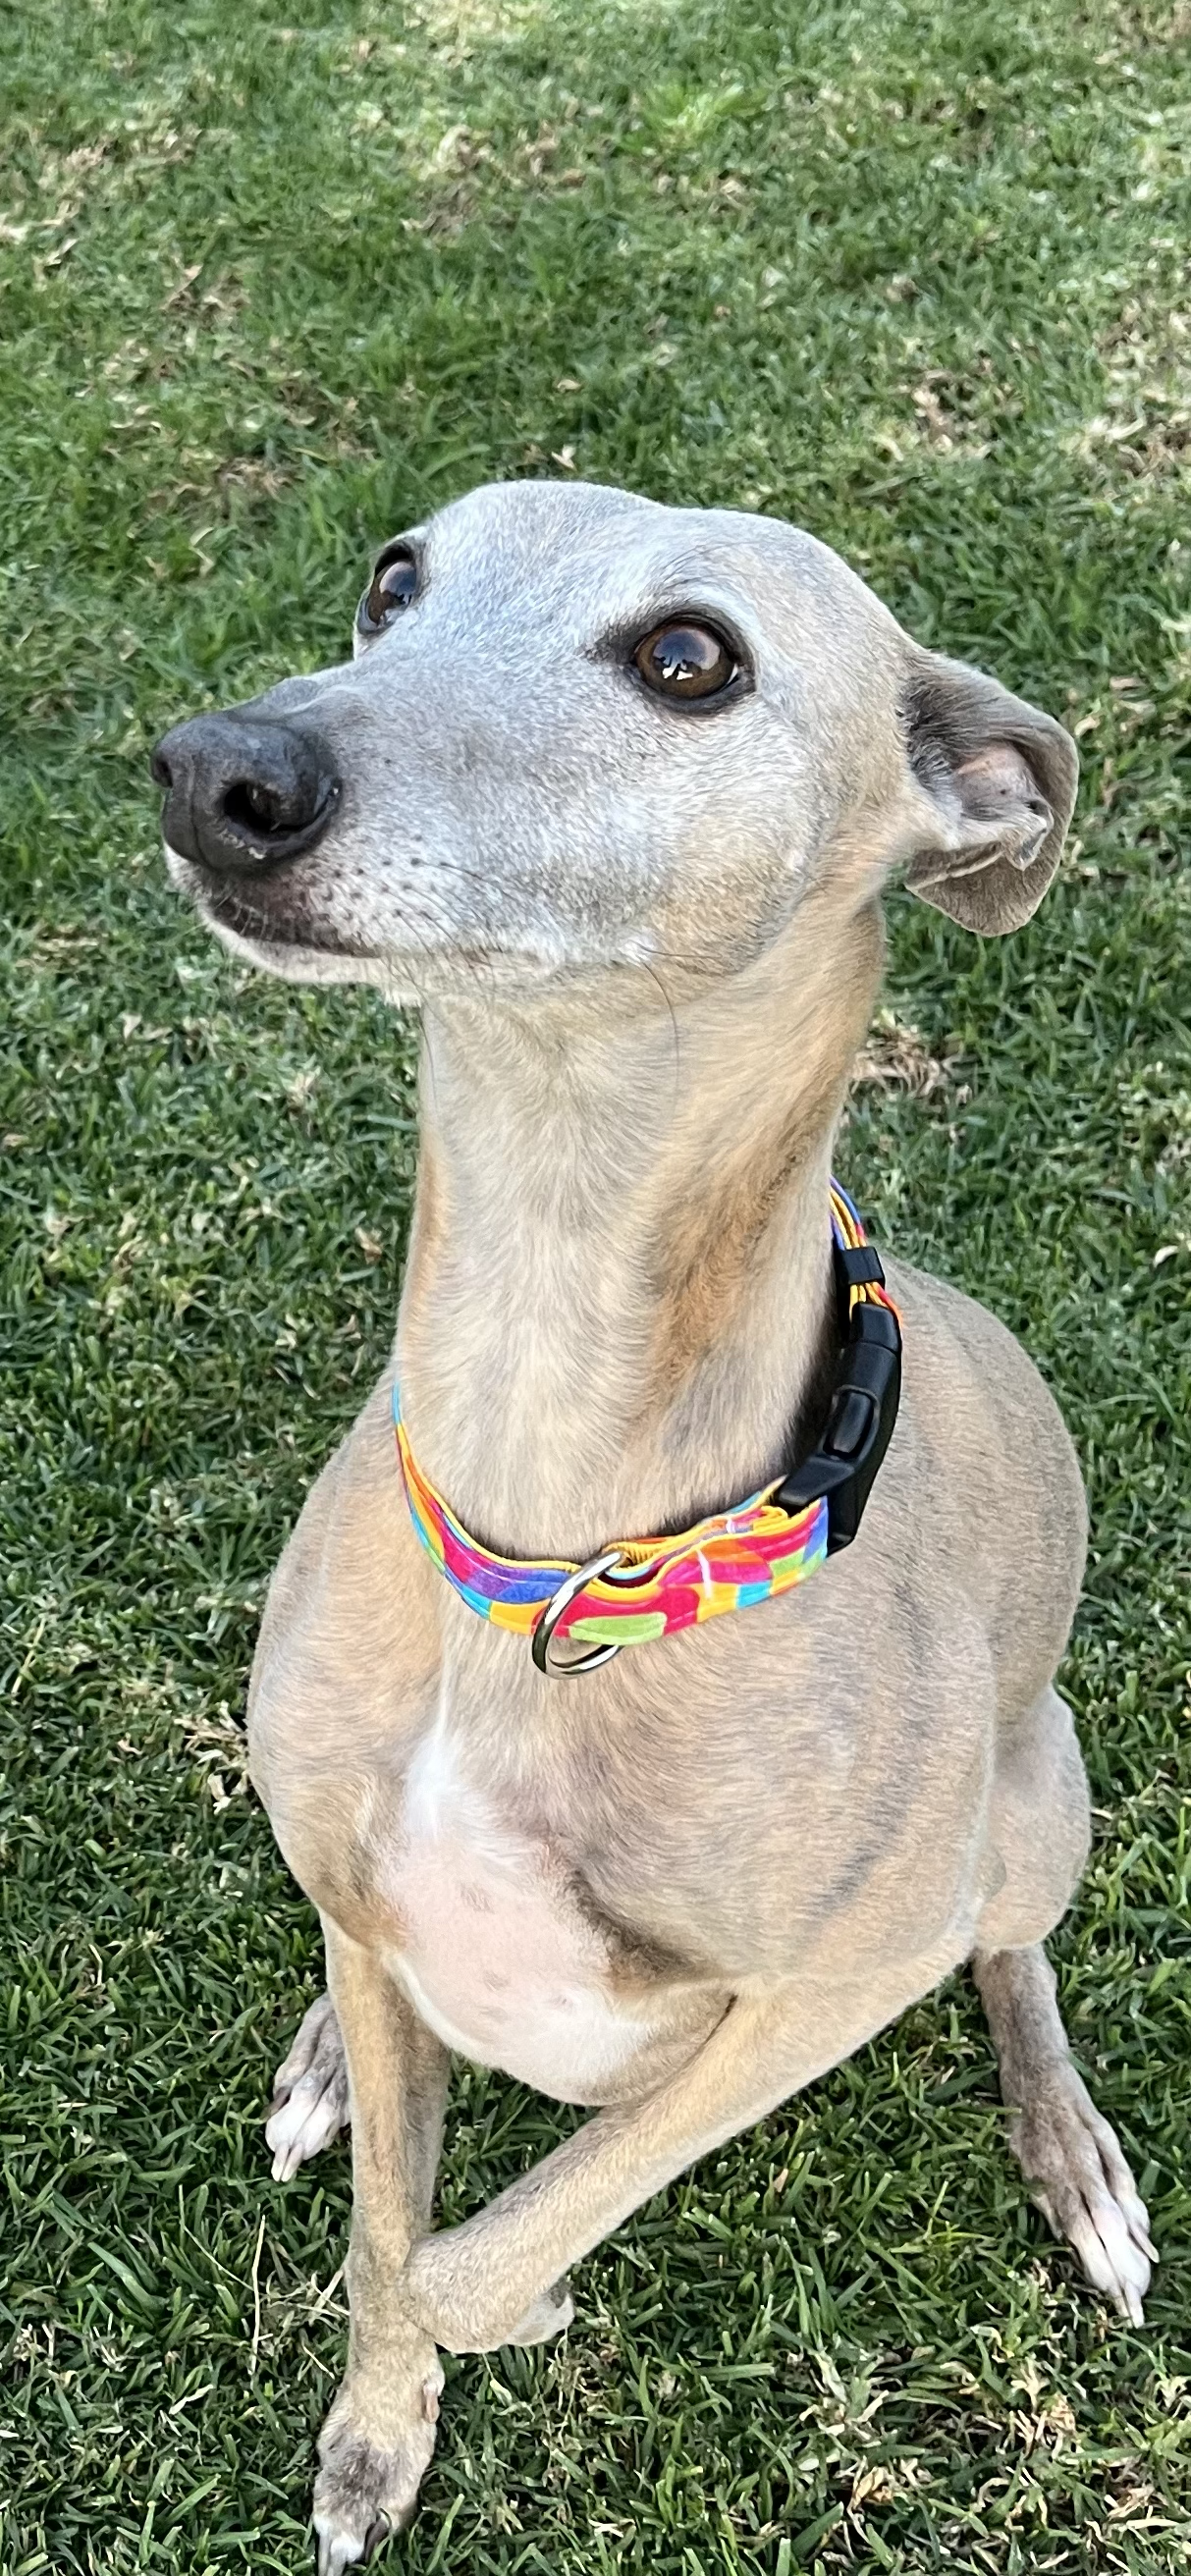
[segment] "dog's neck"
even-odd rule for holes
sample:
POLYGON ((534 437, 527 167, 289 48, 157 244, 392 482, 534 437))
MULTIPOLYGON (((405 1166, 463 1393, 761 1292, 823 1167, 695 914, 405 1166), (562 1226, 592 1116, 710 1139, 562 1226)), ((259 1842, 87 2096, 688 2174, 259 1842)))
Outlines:
POLYGON ((882 934, 875 906, 844 922, 798 923, 752 967, 668 1008, 645 976, 609 977, 596 1002, 509 1007, 480 1001, 427 1011, 423 1038, 421 1161, 396 1353, 403 1408, 415 1456, 467 1528, 502 1554, 585 1556, 613 1537, 660 1533, 741 1498, 790 1459, 792 1434, 815 1406, 833 1333, 828 1183, 834 1129, 880 973, 882 934))

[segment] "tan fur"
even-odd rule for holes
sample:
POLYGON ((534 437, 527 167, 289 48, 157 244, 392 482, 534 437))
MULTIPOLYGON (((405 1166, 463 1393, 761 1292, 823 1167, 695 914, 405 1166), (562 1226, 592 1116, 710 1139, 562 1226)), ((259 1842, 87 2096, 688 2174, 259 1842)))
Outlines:
POLYGON ((719 1165, 705 1172, 702 1189, 693 1195, 684 1172, 673 1202, 663 1208, 652 1259, 658 1299, 654 1343, 650 1353, 649 1386, 653 1401, 667 1405, 713 1347, 729 1335, 749 1274, 794 1177, 839 1115, 852 1059, 863 1037, 884 948, 880 918, 874 905, 841 926, 838 974, 820 1025, 804 1026, 803 1048, 814 1074, 810 1084, 780 1083, 758 1097, 753 1115, 719 1165), (840 996, 851 996, 853 1012, 840 1011, 840 996))
MULTIPOLYGON (((388 1375, 311 1494, 272 1586, 252 1676, 252 1769, 287 1861, 322 1912, 352 2120, 355 2178, 349 2369, 325 2434, 316 2509, 323 2576, 335 2576, 408 2514, 433 2436, 439 2345, 459 2351, 540 2339, 571 2316, 564 2274, 648 2196, 857 2048, 965 1959, 977 1958, 1033 2189, 1099 2285, 1136 2316, 1152 2250, 1128 2168, 1071 2069, 1040 1944, 1067 1906, 1087 1849, 1087 1795, 1070 1715, 1052 1688, 1081 1580, 1085 1514, 1077 1466, 1050 1395, 1007 1332, 951 1289, 889 1261, 906 1337, 902 1415, 856 1543, 794 1594, 632 1652, 576 1682, 540 1677, 525 1643, 475 1618, 417 1545, 395 1466, 388 1375), (428 2232, 447 2046, 461 2044, 597 2114, 475 2218, 428 2232)), ((683 1525, 757 1487, 814 1421, 833 1333, 827 1201, 835 1126, 880 974, 879 886, 899 864, 955 916, 995 930, 1025 917, 1053 872, 1075 782, 1061 731, 980 676, 920 653, 836 559, 773 524, 538 488, 477 495, 418 536, 430 563, 423 616, 342 671, 274 691, 263 708, 318 725, 347 773, 348 796, 324 850, 241 900, 231 944, 284 973, 360 975, 424 999, 421 1175, 394 1358, 414 1452, 469 1529, 508 1555, 587 1555, 610 1540, 683 1525), (601 625, 682 586, 756 628, 755 699, 712 719, 643 710, 598 658, 601 625), (498 908, 471 848, 468 797, 484 802, 498 908), (298 883, 303 938, 322 919, 338 946, 296 950, 281 917, 298 883), (402 819, 430 803, 427 852, 403 859, 402 819)), ((269 2130, 285 2172, 343 2115, 342 2064, 321 2006, 285 2068, 269 2130)), ((213 889, 179 860, 181 879, 216 914, 213 889)))

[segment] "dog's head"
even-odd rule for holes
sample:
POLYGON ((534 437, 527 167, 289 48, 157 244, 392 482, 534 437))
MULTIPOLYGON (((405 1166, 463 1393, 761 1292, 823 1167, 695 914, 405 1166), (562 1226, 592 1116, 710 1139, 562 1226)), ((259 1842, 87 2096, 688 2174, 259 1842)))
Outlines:
POLYGON ((860 902, 898 865, 915 891, 973 929, 1004 932, 1027 920, 1051 881, 1074 800, 1078 760, 1064 729, 978 672, 916 647, 867 587, 825 545, 777 520, 729 512, 673 509, 594 485, 527 483, 483 487, 384 548, 357 615, 353 660, 173 728, 155 753, 171 872, 215 930, 241 955, 299 981, 371 981, 399 1000, 531 991, 620 966, 665 964, 701 978, 730 972, 777 937, 809 889, 846 864, 860 902))

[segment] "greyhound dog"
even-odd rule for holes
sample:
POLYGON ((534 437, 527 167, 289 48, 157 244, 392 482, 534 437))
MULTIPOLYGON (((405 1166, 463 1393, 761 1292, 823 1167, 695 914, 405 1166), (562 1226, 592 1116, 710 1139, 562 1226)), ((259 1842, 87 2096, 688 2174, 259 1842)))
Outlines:
MULTIPOLYGON (((1088 1850, 1088 1794, 1070 1712, 1053 1685, 1080 1585, 1086 1519, 1077 1462, 1051 1397, 1013 1339, 983 1309, 913 1269, 832 1245, 831 1144, 883 965, 882 888, 894 874, 961 925, 1003 934, 1029 918, 1053 877, 1075 795, 1077 755, 1062 727, 977 671, 922 649, 827 547, 773 518, 661 506, 608 488, 530 482, 481 488, 384 548, 358 613, 352 660, 175 727, 155 754, 172 877, 235 954, 298 982, 363 982, 423 1011, 420 1166, 393 1365, 311 1493, 271 1584, 250 1691, 251 1770, 285 1858, 323 1919, 328 1982, 280 2072, 268 2133, 284 2176, 350 2119, 354 2172, 348 2369, 323 2431, 314 2508, 321 2576, 338 2576, 407 2520, 433 2447, 442 2375, 437 2355, 546 2339, 572 2318, 567 2273, 653 2193, 865 2044, 963 1962, 971 1961, 997 2051, 1012 2143, 1035 2199, 1098 2289, 1136 2322, 1154 2250, 1129 2166, 1072 2064, 1042 1943, 1067 1908, 1088 1850), (789 1518, 778 1487, 836 1419, 843 1298, 900 1319, 905 1389, 862 1524, 812 1563, 824 1502, 793 1479, 809 1580, 741 1585, 728 1616, 703 1616, 712 1545, 789 1518), (433 2233, 430 2215, 452 2050, 595 2114, 465 2224, 433 2233), (696 1610, 577 1654, 559 1612, 602 1599, 685 1550, 696 1610)), ((873 1404, 844 1390, 876 1463, 873 1404)))

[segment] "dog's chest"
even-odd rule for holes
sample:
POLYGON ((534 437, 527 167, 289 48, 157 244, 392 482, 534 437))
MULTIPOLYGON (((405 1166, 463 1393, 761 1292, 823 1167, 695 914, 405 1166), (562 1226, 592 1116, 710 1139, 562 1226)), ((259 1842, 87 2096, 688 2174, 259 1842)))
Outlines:
POLYGON ((629 2008, 614 1988, 609 1938, 586 1912, 565 1867, 542 1839, 521 1830, 469 1779, 462 1747, 441 1717, 416 1752, 407 1778, 400 1844, 387 1874, 385 1893, 402 1928, 388 1961, 420 2015, 450 2048, 563 2099, 593 2101, 618 2092, 621 2071, 657 2034, 647 2009, 629 2008))

